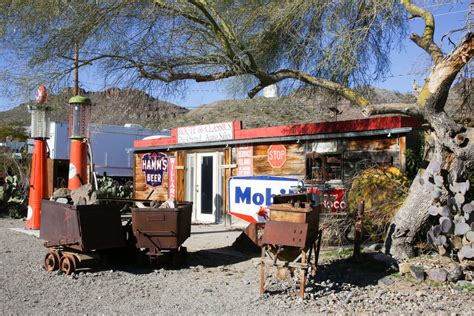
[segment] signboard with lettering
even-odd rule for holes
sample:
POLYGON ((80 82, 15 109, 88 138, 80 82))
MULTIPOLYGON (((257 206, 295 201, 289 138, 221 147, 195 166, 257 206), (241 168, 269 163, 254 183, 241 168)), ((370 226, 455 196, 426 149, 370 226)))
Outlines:
POLYGON ((324 191, 321 191, 315 188, 309 188, 307 192, 317 194, 321 196, 321 201, 325 212, 340 212, 344 211, 348 208, 348 204, 346 195, 346 191, 344 187, 334 187, 324 191))
POLYGON ((272 199, 274 195, 291 193, 291 187, 297 186, 298 179, 269 176, 253 176, 243 177, 238 176, 229 178, 228 187, 229 206, 228 204, 229 213, 246 221, 251 223, 258 222, 263 222, 266 216, 262 216, 262 211, 272 204, 272 199))
POLYGON ((202 125, 183 127, 179 127, 177 130, 177 143, 189 143, 206 142, 227 140, 231 140, 234 138, 233 127, 233 122, 225 122, 223 123, 219 123, 202 125))
POLYGON ((168 194, 168 198, 172 200, 176 200, 176 157, 169 157, 168 166, 168 194))
POLYGON ((249 176, 253 175, 253 146, 239 146, 238 145, 236 154, 237 164, 237 175, 240 176, 249 176))
POLYGON ((157 187, 162 185, 163 179, 163 173, 167 171, 168 167, 168 160, 167 156, 161 153, 147 153, 143 155, 141 163, 141 167, 143 174, 144 172, 146 184, 153 187, 157 187))
POLYGON ((267 151, 267 159, 268 163, 273 167, 271 168, 280 168, 285 164, 286 160, 286 148, 284 145, 279 144, 279 145, 270 145, 267 151))

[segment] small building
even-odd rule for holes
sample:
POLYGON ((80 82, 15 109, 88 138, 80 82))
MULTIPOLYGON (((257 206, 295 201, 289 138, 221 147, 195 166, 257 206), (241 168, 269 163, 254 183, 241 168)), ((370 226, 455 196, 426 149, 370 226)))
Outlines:
MULTIPOLYGON (((149 137, 154 138, 164 137, 170 135, 169 131, 163 131, 148 129, 136 124, 127 124, 124 126, 95 124, 91 124, 90 129, 90 135, 94 169, 98 176, 107 176, 124 179, 132 179, 133 153, 133 141, 149 137)), ((55 189, 67 186, 69 169, 70 141, 68 131, 69 124, 65 122, 50 122, 50 137, 47 141, 49 151, 48 168, 48 195, 51 195, 55 189)), ((31 143, 31 151, 33 147, 31 143)))
MULTIPOLYGON (((411 118, 399 116, 391 116, 357 120, 289 125, 283 126, 243 129, 240 121, 173 128, 170 136, 158 139, 138 140, 134 141, 134 198, 141 199, 165 200, 170 199, 193 201, 193 221, 211 223, 229 221, 229 212, 248 221, 257 218, 255 208, 271 204, 271 195, 287 192, 286 186, 296 185, 298 180, 326 182, 334 188, 341 187, 344 192, 344 185, 349 182, 354 173, 370 164, 389 164, 405 170, 407 148, 419 146, 418 128, 420 123, 411 118), (252 209, 247 215, 234 211, 238 203, 245 204, 244 209, 252 209)), ((340 204, 336 207, 348 207, 340 204)))
MULTIPOLYGON (((136 124, 127 124, 124 126, 97 124, 91 124, 90 129, 90 135, 94 167, 98 175, 105 175, 116 177, 132 177, 133 151, 133 141, 146 137, 161 136, 170 136, 169 132, 149 129, 144 128, 136 124)), ((68 134, 68 123, 62 122, 51 122, 50 129, 50 137, 47 141, 51 160, 69 160, 70 142, 68 134)))

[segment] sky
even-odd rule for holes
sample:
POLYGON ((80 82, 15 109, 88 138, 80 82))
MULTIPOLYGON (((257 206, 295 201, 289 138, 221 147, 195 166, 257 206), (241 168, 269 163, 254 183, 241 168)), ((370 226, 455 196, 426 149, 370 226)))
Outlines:
MULTIPOLYGON (((391 62, 391 69, 385 80, 373 83, 377 87, 402 92, 412 92, 412 81, 417 79, 418 85, 423 85, 423 78, 427 75, 430 64, 430 60, 427 54, 407 38, 402 45, 402 50, 393 50, 390 56, 391 62)), ((190 82, 183 96, 172 96, 167 98, 159 94, 160 99, 189 108, 193 108, 220 100, 240 98, 228 93, 225 82, 196 83, 190 82)), ((432 2, 422 7, 428 8, 434 15, 436 24, 435 35, 435 42, 439 43, 442 36, 452 30, 465 26, 470 1, 444 1, 433 4, 432 2)), ((94 74, 92 69, 80 74, 80 86, 85 89, 94 91, 99 90, 103 87, 103 79, 94 74)), ((11 99, 0 96, 0 111, 6 110, 34 96, 33 92, 24 94, 23 98, 11 99)), ((415 32, 421 34, 423 25, 422 19, 412 19, 409 24, 410 33, 415 32)), ((447 53, 453 48, 445 38, 442 44, 442 50, 447 53)), ((451 36, 454 43, 458 41, 462 32, 451 36)), ((474 12, 470 12, 471 23, 474 23, 474 12)))

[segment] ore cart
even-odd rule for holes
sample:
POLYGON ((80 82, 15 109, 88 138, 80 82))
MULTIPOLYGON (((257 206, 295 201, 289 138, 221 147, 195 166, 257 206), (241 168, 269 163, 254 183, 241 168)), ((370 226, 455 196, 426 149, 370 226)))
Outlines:
POLYGON ((52 201, 43 200, 42 205, 40 235, 41 239, 46 240, 45 245, 48 249, 44 262, 44 268, 48 271, 53 271, 59 269, 67 274, 73 273, 78 267, 84 266, 86 261, 98 259, 98 253, 102 250, 118 248, 122 248, 126 246, 126 237, 122 225, 120 212, 121 206, 113 203, 94 205, 75 205, 63 204, 52 201))
POLYGON ((186 254, 186 248, 182 246, 185 240, 190 237, 191 232, 192 202, 176 202, 175 208, 132 208, 132 225, 133 233, 136 239, 136 247, 147 250, 146 251, 152 261, 163 255, 170 255, 174 265, 179 265, 186 254))
POLYGON ((274 197, 274 204, 269 207, 270 211, 270 219, 265 224, 262 240, 262 248, 260 270, 260 295, 265 292, 267 285, 267 273, 272 267, 276 268, 275 277, 280 280, 285 280, 291 278, 295 271, 299 270, 300 276, 299 280, 300 284, 300 296, 304 299, 304 293, 308 271, 315 276, 319 254, 321 238, 321 232, 319 229, 319 219, 320 211, 319 196, 307 194, 296 194, 294 195, 280 195, 274 197))

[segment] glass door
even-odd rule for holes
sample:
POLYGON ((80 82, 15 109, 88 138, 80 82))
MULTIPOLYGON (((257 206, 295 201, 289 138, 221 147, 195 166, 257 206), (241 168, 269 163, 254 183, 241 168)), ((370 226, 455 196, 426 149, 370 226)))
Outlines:
POLYGON ((196 173, 195 190, 196 220, 200 222, 205 222, 212 223, 216 222, 217 209, 219 202, 217 201, 218 185, 218 153, 198 153, 196 156, 196 173))

